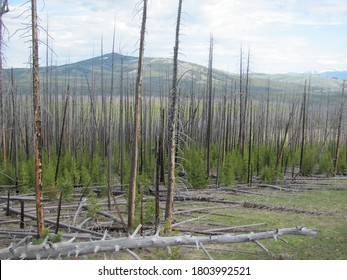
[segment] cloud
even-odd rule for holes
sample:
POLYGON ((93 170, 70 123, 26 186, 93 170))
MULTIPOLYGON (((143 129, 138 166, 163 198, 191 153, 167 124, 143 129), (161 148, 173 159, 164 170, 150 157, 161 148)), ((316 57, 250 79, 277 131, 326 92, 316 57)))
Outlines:
MULTIPOLYGON (((216 1, 204 0, 184 0, 181 30, 180 59, 207 65, 210 33, 213 33, 215 43, 214 52, 214 64, 216 68, 238 71, 240 44, 246 49, 250 46, 252 54, 252 64, 256 72, 268 71, 272 72, 297 71, 306 71, 314 67, 317 71, 324 66, 335 62, 337 66, 347 69, 347 64, 344 58, 347 54, 343 41, 347 36, 347 6, 344 0, 280 0, 276 1, 260 0, 220 0, 216 1)), ((116 45, 124 54, 137 55, 141 18, 141 0, 105 0, 93 1, 51 0, 49 1, 38 1, 42 27, 47 27, 46 17, 49 19, 49 33, 53 38, 50 42, 57 54, 56 60, 58 64, 65 63, 68 57, 73 62, 91 57, 100 53, 100 41, 102 36, 104 43, 104 54, 111 51, 114 20, 116 24, 116 45)), ((178 1, 149 0, 146 38, 145 55, 155 57, 172 57, 173 50, 178 1)), ((21 38, 19 32, 9 40, 6 55, 9 66, 20 66, 27 61, 30 53, 27 38, 21 38)), ((5 23, 11 34, 29 20, 27 13, 17 18, 27 7, 18 7, 24 0, 10 2, 11 13, 5 15, 5 23)), ((45 32, 40 32, 41 40, 45 41, 45 32)), ((41 44, 41 52, 45 52, 45 46, 41 44)))

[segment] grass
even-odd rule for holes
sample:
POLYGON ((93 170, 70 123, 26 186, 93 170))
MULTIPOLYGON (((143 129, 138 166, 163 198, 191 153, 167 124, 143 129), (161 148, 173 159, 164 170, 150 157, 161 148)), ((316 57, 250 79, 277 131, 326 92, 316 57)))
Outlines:
MULTIPOLYGON (((347 260, 347 191, 325 190, 304 192, 297 194, 261 189, 260 191, 267 194, 266 196, 252 195, 223 195, 224 199, 236 201, 246 201, 271 205, 280 205, 288 207, 297 207, 309 210, 317 210, 321 212, 333 212, 333 215, 318 215, 244 208, 240 206, 208 210, 212 214, 206 216, 202 219, 193 221, 183 226, 194 229, 210 227, 216 229, 217 225, 230 226, 238 226, 250 224, 266 223, 266 225, 255 228, 262 230, 300 226, 317 229, 318 233, 317 237, 287 235, 283 237, 288 243, 280 241, 276 242, 274 239, 262 240, 261 243, 268 249, 269 253, 264 252, 256 243, 222 244, 205 246, 214 259, 227 260, 271 260, 285 258, 300 260, 347 260)), ((145 259, 180 259, 184 260, 195 259, 207 259, 206 255, 201 249, 197 251, 196 246, 171 247, 172 256, 168 256, 167 249, 154 249, 135 250, 138 255, 145 259)), ((213 206, 217 206, 211 203, 207 204, 202 202, 186 204, 182 202, 177 204, 176 208, 180 210, 213 206)), ((189 216, 176 216, 176 221, 186 220, 207 214, 203 213, 192 212, 189 216)), ((129 258, 129 255, 119 255, 118 258, 129 258)), ((217 196, 222 194, 213 194, 217 196)))
MULTIPOLYGON (((347 260, 347 191, 326 190, 312 191, 293 194, 285 192, 261 190, 267 196, 249 195, 236 196, 232 195, 224 196, 225 199, 236 201, 246 201, 271 205, 277 205, 302 208, 306 210, 326 212, 326 215, 317 215, 288 212, 244 208, 240 206, 236 207, 216 209, 211 210, 212 214, 206 217, 202 220, 197 220, 189 224, 190 228, 200 228, 208 225, 215 224, 227 226, 238 226, 250 224, 265 223, 267 225, 257 228, 265 230, 301 226, 305 226, 309 228, 316 228, 318 232, 317 237, 299 236, 284 236, 284 239, 288 241, 288 244, 281 241, 276 242, 272 239, 260 241, 270 251, 267 253, 254 243, 230 244, 206 245, 211 255, 216 259, 232 259, 236 260, 249 259, 256 259, 260 260, 273 259, 279 259, 281 255, 291 259, 302 260, 347 260)), ((192 247, 179 247, 179 255, 176 251, 176 257, 182 259, 201 259, 208 258, 202 251, 192 247)), ((207 206, 206 204, 200 203, 195 205, 185 206, 191 208, 207 206)), ((157 249, 156 257, 163 258, 166 252, 159 254, 157 249)), ((192 218, 190 217, 177 217, 178 220, 182 220, 192 218)), ((205 214, 197 213, 191 215, 197 217, 205 214)))
MULTIPOLYGON (((197 217, 205 216, 198 220, 191 221, 180 226, 189 230, 210 229, 221 227, 238 226, 265 223, 261 226, 257 226, 252 229, 262 231, 299 226, 304 226, 317 229, 318 233, 317 237, 287 235, 283 237, 288 241, 288 244, 281 241, 277 242, 273 239, 264 240, 260 242, 269 250, 268 254, 255 243, 226 244, 206 245, 205 246, 214 259, 237 260, 258 260, 277 259, 281 256, 285 256, 291 259, 302 260, 347 260, 347 190, 330 190, 327 186, 322 190, 306 191, 295 193, 274 190, 267 188, 253 188, 249 190, 259 195, 252 194, 225 192, 218 190, 189 190, 190 195, 198 197, 208 197, 219 200, 225 199, 229 201, 248 202, 269 205, 278 205, 290 208, 299 208, 311 211, 318 211, 324 213, 320 216, 307 213, 298 213, 264 209, 246 208, 239 204, 228 205, 226 209, 224 204, 198 201, 185 201, 175 202, 175 211, 191 210, 197 208, 215 207, 202 211, 188 212, 174 217, 176 222, 188 220, 197 217)), ((196 246, 171 247, 172 256, 168 256, 168 251, 163 248, 150 248, 134 250, 142 259, 207 259, 206 255, 201 249, 197 251, 196 246)), ((127 252, 120 252, 116 254, 107 254, 108 259, 133 259, 127 252)), ((103 259, 104 255, 96 254, 86 257, 90 259, 103 259)), ((174 234, 191 234, 188 232, 174 232, 174 234)), ((232 234, 240 234, 246 232, 235 232, 232 234)), ((246 233, 253 230, 247 229, 246 233)))
MULTIPOLYGON (((280 197, 260 196, 247 197, 247 201, 293 207, 299 207, 309 210, 313 210, 334 212, 334 216, 328 215, 319 215, 303 214, 263 210, 258 210, 239 208, 228 211, 228 214, 232 214, 235 218, 231 220, 227 218, 222 220, 218 218, 219 223, 223 222, 232 225, 237 225, 257 223, 267 223, 267 228, 280 228, 298 226, 305 226, 311 228, 317 228, 319 234, 315 238, 300 236, 293 236, 283 237, 290 243, 278 242, 271 240, 265 240, 261 242, 270 250, 270 254, 263 252, 254 244, 239 244, 231 246, 241 251, 247 249, 260 253, 251 256, 252 259, 275 259, 281 254, 286 254, 294 259, 322 259, 326 260, 347 259, 347 191, 311 191, 297 195, 275 192, 280 197)), ((227 255, 229 254, 218 254, 218 258, 227 258, 237 259, 250 258, 249 255, 239 254, 227 255)))

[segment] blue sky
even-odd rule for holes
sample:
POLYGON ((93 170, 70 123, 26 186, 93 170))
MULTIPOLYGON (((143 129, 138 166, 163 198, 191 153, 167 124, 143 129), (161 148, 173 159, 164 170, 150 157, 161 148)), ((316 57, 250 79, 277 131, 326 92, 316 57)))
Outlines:
MULTIPOLYGON (((330 70, 347 70, 347 0, 214 0, 183 0, 183 15, 181 31, 180 59, 201 64, 207 66, 210 33, 214 35, 214 67, 231 72, 238 72, 240 47, 241 43, 245 52, 251 49, 251 71, 269 73, 304 72, 330 70)), ((56 55, 52 58, 55 65, 86 59, 100 54, 100 41, 102 36, 105 53, 111 52, 114 21, 116 25, 116 49, 124 54, 137 56, 138 41, 141 15, 138 11, 138 0, 101 0, 97 1, 87 0, 38 0, 41 27, 46 27, 48 17, 50 38, 49 43, 56 55)), ((168 0, 149 0, 145 55, 155 57, 171 57, 173 52, 176 13, 178 1, 168 0)), ((5 36, 7 47, 5 51, 6 67, 26 67, 30 54, 30 45, 23 29, 29 21, 29 4, 24 0, 9 1, 11 12, 5 15, 4 22, 8 30, 5 36)), ((41 64, 45 64, 45 45, 41 43, 40 48, 42 54, 41 64)), ((46 41, 46 32, 40 31, 41 41, 46 41)))

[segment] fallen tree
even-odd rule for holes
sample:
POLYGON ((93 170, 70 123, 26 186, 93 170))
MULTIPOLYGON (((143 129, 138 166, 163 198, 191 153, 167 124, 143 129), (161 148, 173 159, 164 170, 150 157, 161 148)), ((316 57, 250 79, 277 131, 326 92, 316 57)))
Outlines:
POLYGON ((323 212, 316 210, 309 210, 293 207, 295 208, 290 207, 286 207, 281 205, 268 205, 259 203, 255 203, 244 201, 246 202, 243 202, 242 206, 246 208, 251 208, 263 210, 276 211, 280 211, 296 213, 300 213, 314 215, 323 215, 327 216, 334 215, 334 213, 332 212, 323 212))
POLYGON ((294 235, 315 236, 318 232, 314 229, 309 229, 305 227, 299 227, 287 228, 255 233, 251 233, 236 235, 227 234, 212 236, 197 236, 187 235, 164 237, 159 236, 159 230, 156 235, 140 237, 136 236, 140 225, 131 236, 123 238, 113 239, 106 239, 106 231, 103 239, 94 241, 74 243, 74 238, 68 241, 60 243, 52 243, 47 237, 42 244, 34 245, 30 242, 30 238, 26 237, 16 244, 12 244, 7 248, 0 250, 0 260, 11 259, 43 259, 67 257, 106 252, 117 252, 121 250, 127 250, 139 248, 162 247, 166 247, 182 245, 196 245, 197 249, 204 248, 204 244, 222 244, 233 243, 254 242, 263 249, 267 249, 258 240, 271 239, 286 241, 281 237, 284 235, 294 235))

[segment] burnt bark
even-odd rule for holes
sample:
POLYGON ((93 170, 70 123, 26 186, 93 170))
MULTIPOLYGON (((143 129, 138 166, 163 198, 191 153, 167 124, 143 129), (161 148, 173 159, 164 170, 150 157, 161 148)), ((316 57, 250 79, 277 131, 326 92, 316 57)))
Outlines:
POLYGON ((168 177, 168 186, 167 199, 166 203, 165 218, 167 227, 166 231, 171 232, 172 217, 174 197, 175 181, 175 154, 176 138, 176 134, 177 100, 177 94, 178 90, 177 86, 178 64, 179 38, 180 25, 182 5, 182 0, 179 0, 178 12, 176 26, 176 31, 174 51, 173 68, 173 73, 172 86, 170 94, 170 105, 168 125, 169 156, 168 177))
POLYGON ((128 229, 132 228, 135 214, 135 205, 137 184, 138 166, 138 157, 140 140, 141 128, 141 121, 140 116, 141 112, 142 90, 143 71, 144 65, 144 55, 145 35, 146 31, 147 9, 147 0, 143 0, 143 10, 141 30, 139 54, 137 74, 136 85, 135 109, 134 112, 134 140, 132 153, 130 174, 128 215, 128 229))
POLYGON ((39 74, 39 64, 38 41, 38 30, 37 13, 37 9, 36 0, 32 0, 32 15, 32 39, 33 61, 32 69, 33 91, 34 118, 35 126, 34 125, 35 132, 35 176, 36 196, 37 218, 38 216, 37 225, 37 232, 39 237, 42 237, 44 226, 43 200, 42 185, 42 153, 41 148, 42 144, 41 121, 41 104, 40 97, 39 74))

